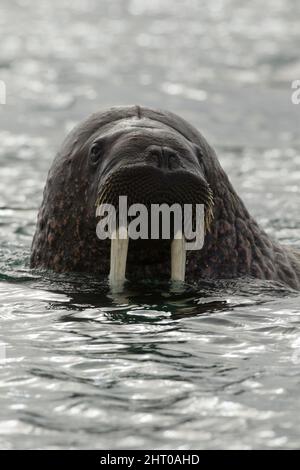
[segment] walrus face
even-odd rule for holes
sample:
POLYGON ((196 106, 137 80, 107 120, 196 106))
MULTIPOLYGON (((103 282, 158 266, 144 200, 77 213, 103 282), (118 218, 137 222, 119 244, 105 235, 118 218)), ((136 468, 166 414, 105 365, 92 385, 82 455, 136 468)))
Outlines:
POLYGON ((161 203, 183 203, 208 202, 210 194, 209 186, 205 179, 204 172, 199 160, 198 147, 171 128, 161 123, 146 119, 140 120, 131 119, 127 123, 123 122, 106 130, 102 130, 101 135, 94 138, 89 146, 88 155, 91 172, 97 172, 96 182, 98 195, 98 202, 116 203, 119 195, 127 195, 129 204, 140 203, 146 204, 161 203))
MULTIPOLYGON (((150 210, 151 204, 178 204, 183 208, 186 203, 196 208, 196 204, 203 204, 205 208, 205 227, 209 228, 212 216, 213 196, 205 177, 204 169, 201 163, 199 147, 172 128, 160 122, 145 118, 141 119, 131 118, 102 128, 100 133, 96 132, 89 141, 86 151, 89 167, 90 179, 89 190, 92 195, 89 199, 97 205, 102 204, 111 204, 118 210, 119 196, 127 196, 128 206, 135 204, 142 204, 150 210)), ((168 277, 178 280, 184 280, 185 266, 185 244, 181 241, 172 241, 175 235, 171 228, 171 240, 130 240, 129 244, 120 240, 111 242, 110 275, 111 281, 122 281, 126 271, 127 277, 135 276, 168 277)), ((151 224, 149 219, 149 234, 151 224)))

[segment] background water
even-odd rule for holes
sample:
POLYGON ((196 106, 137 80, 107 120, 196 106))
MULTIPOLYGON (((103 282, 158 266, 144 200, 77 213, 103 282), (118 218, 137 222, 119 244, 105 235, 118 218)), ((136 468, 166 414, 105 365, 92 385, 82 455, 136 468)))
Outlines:
POLYGON ((0 7, 0 77, 7 85, 7 105, 0 105, 0 322, 0 355, 0 448, 7 448, 294 448, 300 446, 300 318, 299 293, 272 283, 243 281, 208 283, 176 293, 168 286, 143 285, 129 286, 122 296, 112 296, 105 285, 90 277, 63 276, 33 273, 28 267, 30 245, 47 171, 56 150, 66 132, 86 115, 107 105, 135 103, 164 107, 179 113, 197 126, 217 149, 221 162, 252 213, 270 234, 289 244, 300 246, 299 193, 300 159, 299 107, 291 104, 291 80, 300 79, 299 41, 300 37, 300 3, 296 0, 237 1, 115 0, 40 0, 2 0, 0 7))

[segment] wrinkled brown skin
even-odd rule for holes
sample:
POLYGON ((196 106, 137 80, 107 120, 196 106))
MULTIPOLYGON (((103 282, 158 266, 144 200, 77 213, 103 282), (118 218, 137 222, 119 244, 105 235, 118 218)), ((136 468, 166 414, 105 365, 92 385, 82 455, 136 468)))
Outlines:
MULTIPOLYGON (((58 272, 84 272, 99 273, 100 277, 108 276, 109 269, 110 241, 100 241, 96 236, 95 202, 99 188, 96 173, 90 170, 88 158, 89 149, 96 136, 101 135, 102 129, 133 121, 161 123, 170 128, 178 137, 198 146, 200 163, 214 196, 214 216, 210 232, 206 234, 204 246, 201 251, 189 251, 187 259, 186 282, 196 282, 201 279, 225 279, 249 276, 254 278, 278 281, 296 289, 300 289, 300 254, 270 239, 249 214, 243 203, 233 188, 214 151, 199 132, 184 120, 173 113, 136 106, 110 108, 112 109, 94 114, 72 131, 63 144, 50 169, 38 218, 36 230, 32 244, 31 267, 48 268, 58 272)), ((169 273, 165 266, 170 256, 161 256, 154 245, 148 250, 154 263, 147 265, 141 256, 140 266, 135 265, 131 276, 158 276, 162 272, 169 273)), ((136 251, 135 262, 140 262, 136 251)))

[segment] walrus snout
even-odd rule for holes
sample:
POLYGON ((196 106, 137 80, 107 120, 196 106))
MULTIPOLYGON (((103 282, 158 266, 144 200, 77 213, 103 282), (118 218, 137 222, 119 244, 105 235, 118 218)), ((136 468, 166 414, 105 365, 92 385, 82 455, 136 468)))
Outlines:
MULTIPOLYGON (((171 280, 184 281, 185 277, 186 253, 186 223, 195 229, 199 205, 204 205, 204 220, 200 222, 204 233, 210 226, 212 218, 213 195, 211 189, 204 178, 180 167, 180 161, 178 155, 170 149, 165 149, 153 145, 148 151, 147 156, 153 158, 153 162, 145 164, 139 164, 119 167, 116 171, 112 171, 100 189, 96 204, 97 208, 111 206, 118 215, 122 213, 123 226, 119 220, 115 220, 114 236, 111 241, 110 285, 123 284, 126 271, 130 273, 130 268, 139 260, 138 265, 152 264, 157 258, 154 253, 159 253, 159 258, 164 261, 165 269, 160 269, 163 273, 168 267, 166 260, 166 253, 169 247, 170 270, 171 280), (147 244, 136 243, 132 246, 132 241, 121 239, 120 234, 124 228, 130 227, 131 219, 127 207, 132 209, 138 205, 139 214, 146 214, 138 232, 147 238, 147 244), (152 208, 162 208, 166 206, 170 209, 170 217, 167 232, 167 238, 171 244, 158 244, 156 240, 162 241, 166 240, 165 222, 164 218, 153 218, 152 208), (189 221, 185 220, 183 215, 188 205, 191 210, 189 221), (126 209, 124 212, 124 196, 126 200, 126 209), (180 209, 180 217, 178 213, 176 207, 180 209), (154 239, 156 243, 153 243, 153 233, 155 233, 154 239), (141 205, 145 209, 140 209, 141 205), (172 210, 176 211, 171 214, 172 210)), ((132 234, 129 228, 129 234, 132 239, 132 234)))
POLYGON ((110 204, 118 209, 120 196, 126 196, 128 206, 132 206, 136 204, 142 204, 150 211, 152 205, 159 205, 166 204, 170 207, 177 204, 181 206, 183 211, 185 205, 189 205, 193 207, 193 212, 198 204, 204 205, 205 211, 205 227, 208 231, 212 220, 213 198, 213 194, 209 185, 206 180, 202 177, 184 169, 180 168, 173 171, 165 171, 156 165, 149 165, 135 164, 137 165, 124 166, 111 171, 108 176, 103 182, 100 180, 99 190, 96 202, 96 206, 103 204, 110 204))
POLYGON ((168 170, 173 171, 183 166, 180 160, 180 156, 178 152, 170 147, 166 146, 151 145, 145 150, 146 157, 145 159, 148 164, 152 164, 163 170, 168 170))

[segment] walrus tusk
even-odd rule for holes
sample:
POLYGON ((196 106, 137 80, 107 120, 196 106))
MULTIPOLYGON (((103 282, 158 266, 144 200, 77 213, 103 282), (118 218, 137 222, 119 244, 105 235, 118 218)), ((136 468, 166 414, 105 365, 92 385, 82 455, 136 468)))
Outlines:
POLYGON ((111 286, 113 287, 117 286, 121 287, 125 281, 126 266, 128 250, 129 240, 128 236, 127 229, 122 227, 114 231, 112 235, 111 244, 110 272, 109 277, 109 281, 111 286), (122 236, 120 236, 122 232, 122 236))
POLYGON ((171 280, 176 281, 180 281, 184 282, 185 278, 186 256, 185 238, 182 232, 177 232, 174 239, 171 244, 171 280))

